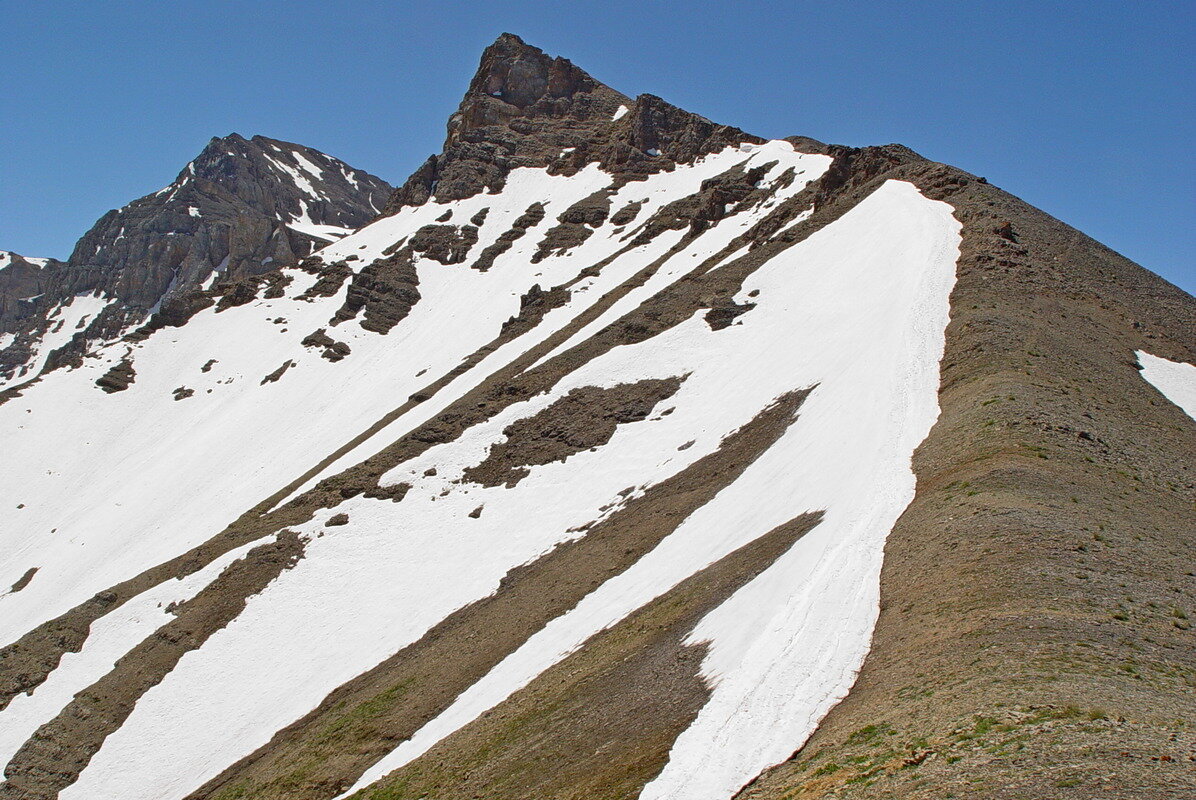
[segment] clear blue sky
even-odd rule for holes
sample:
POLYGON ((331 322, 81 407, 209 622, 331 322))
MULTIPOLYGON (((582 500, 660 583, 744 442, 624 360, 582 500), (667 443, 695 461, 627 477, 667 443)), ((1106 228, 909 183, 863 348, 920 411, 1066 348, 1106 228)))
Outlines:
POLYGON ((705 116, 770 138, 796 134, 853 145, 901 142, 929 157, 965 168, 1037 205, 1191 291, 1196 291, 1196 203, 1195 12, 1188 2, 610 2, 203 2, 33 2, 0 0, 4 76, 0 81, 0 249, 61 258, 100 214, 167 184, 212 135, 260 134, 310 145, 397 183, 440 146, 447 117, 454 110, 485 46, 506 29, 630 95, 648 91, 705 116))

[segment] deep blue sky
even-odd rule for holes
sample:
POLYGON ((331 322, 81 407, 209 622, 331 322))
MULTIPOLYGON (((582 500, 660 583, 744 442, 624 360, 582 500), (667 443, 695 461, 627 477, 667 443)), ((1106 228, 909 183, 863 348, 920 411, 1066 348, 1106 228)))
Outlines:
POLYGON ((485 46, 505 29, 575 63, 625 94, 649 92, 702 115, 769 137, 800 134, 851 145, 902 142, 929 157, 973 171, 1075 226, 1191 291, 1196 291, 1196 128, 1193 6, 1188 2, 634 2, 215 2, 0 2, 4 76, 0 80, 0 249, 65 258, 78 238, 102 213, 167 184, 213 135, 258 133, 315 147, 397 183, 440 146, 447 117, 455 108, 485 46))

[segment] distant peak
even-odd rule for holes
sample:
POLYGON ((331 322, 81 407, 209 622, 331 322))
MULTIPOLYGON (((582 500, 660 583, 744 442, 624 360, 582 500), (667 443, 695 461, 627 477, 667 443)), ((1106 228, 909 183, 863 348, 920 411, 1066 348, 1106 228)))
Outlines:
POLYGON ((516 118, 558 119, 564 117, 583 119, 595 116, 609 118, 620 103, 629 103, 628 98, 599 82, 565 58, 550 56, 540 49, 530 45, 514 34, 503 33, 483 52, 479 65, 456 114, 450 119, 446 148, 480 128, 506 125, 516 118))

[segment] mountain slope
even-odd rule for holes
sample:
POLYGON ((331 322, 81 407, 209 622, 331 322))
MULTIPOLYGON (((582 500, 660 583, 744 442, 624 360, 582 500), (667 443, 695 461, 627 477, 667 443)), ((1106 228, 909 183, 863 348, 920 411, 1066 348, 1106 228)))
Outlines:
POLYGON ((766 142, 643 96, 633 100, 506 34, 487 50, 439 153, 392 196, 383 217, 302 260, 211 294, 216 303, 99 348, 0 406, 11 454, 0 463, 6 495, 0 605, 0 754, 7 763, 0 798, 622 797, 685 798, 844 796, 1181 796, 1193 786, 1181 719, 1193 716, 1190 638, 1194 420, 1167 397, 1186 398, 1192 369, 1154 361, 1196 362, 1196 301, 1155 276, 975 177, 894 146, 854 150, 800 139, 766 142))

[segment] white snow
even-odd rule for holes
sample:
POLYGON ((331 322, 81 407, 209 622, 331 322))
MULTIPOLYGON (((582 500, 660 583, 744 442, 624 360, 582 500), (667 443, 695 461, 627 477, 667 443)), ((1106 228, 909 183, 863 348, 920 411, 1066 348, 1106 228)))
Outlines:
POLYGON ((0 251, 0 270, 12 264, 15 258, 19 258, 31 264, 40 268, 44 268, 50 260, 49 258, 44 258, 23 256, 9 251, 0 251))
POLYGON ((289 228, 327 242, 333 242, 353 232, 353 229, 340 226, 316 223, 311 219, 308 204, 300 198, 300 213, 286 223, 289 228))
POLYGON ((620 105, 614 113, 612 117, 612 121, 618 120, 628 113, 629 109, 626 105, 620 105))
POLYGON ((1196 365, 1183 362, 1175 362, 1141 351, 1136 351, 1138 361, 1142 368, 1141 375, 1162 394, 1191 417, 1196 420, 1196 365))
MULTIPOLYGON (((322 480, 363 460, 404 433, 436 415, 454 399, 562 327, 609 290, 615 288, 668 250, 681 235, 671 230, 609 264, 583 294, 576 291, 568 304, 549 313, 538 327, 486 358, 476 369, 458 379, 431 400, 387 426, 313 477, 290 496, 296 496, 322 480), (584 302, 579 296, 589 296, 592 302, 584 302)), ((778 162, 765 179, 775 179, 790 165, 798 165, 808 173, 780 193, 784 196, 795 194, 826 171, 832 160, 827 156, 796 153, 787 142, 774 141, 746 152, 731 148, 674 171, 651 176, 647 181, 629 183, 611 198, 612 210, 632 201, 644 202, 636 221, 641 224, 669 202, 699 190, 702 181, 720 174, 736 164, 750 165, 778 162)), ((525 268, 543 233, 555 223, 555 215, 600 187, 607 177, 591 164, 563 185, 540 170, 513 170, 499 206, 492 195, 472 199, 459 214, 463 217, 490 205, 491 209, 474 251, 479 252, 497 239, 524 210, 529 198, 560 196, 564 187, 571 193, 549 204, 543 223, 532 229, 498 260, 488 275, 507 263, 525 268)), ((647 285, 634 291, 552 353, 554 354, 584 339, 628 311, 701 261, 697 256, 709 256, 764 216, 763 208, 753 213, 727 220, 709 231, 686 252, 668 261, 647 285)), ((617 240, 595 234, 572 253, 542 262, 530 280, 523 271, 508 286, 509 291, 521 293, 534 281, 544 286, 558 285, 586 266, 614 253, 628 234, 617 240)), ((405 220, 410 208, 391 218, 380 220, 321 252, 329 262, 362 251, 372 258, 403 233, 436 218, 442 207, 429 204, 418 223, 405 220)), ((480 309, 486 305, 484 282, 478 282, 479 294, 455 301, 480 309)))
POLYGON ((299 222, 288 222, 287 226, 299 232, 327 242, 335 241, 352 233, 354 229, 338 226, 299 222))
MULTIPOLYGON (((9 641, 109 586, 190 549, 362 431, 495 336, 532 283, 556 286, 622 245, 599 233, 568 256, 528 264, 537 243, 560 211, 611 182, 594 166, 570 178, 530 169, 515 170, 502 195, 482 195, 452 204, 457 218, 468 218, 485 206, 492 208, 474 253, 495 240, 525 210, 531 198, 549 198, 546 218, 485 272, 420 260, 420 300, 408 318, 385 337, 368 332, 352 321, 330 331, 353 348, 351 356, 333 365, 297 342, 328 321, 345 293, 312 304, 295 300, 316 278, 298 271, 285 299, 255 302, 219 313, 207 308, 182 328, 165 330, 135 348, 136 381, 128 390, 105 396, 93 382, 126 354, 127 344, 111 345, 76 371, 51 373, 19 399, 0 406, 8 458, 0 463, 0 483, 14 502, 0 505, 0 585, 11 585, 32 562, 42 565, 39 581, 16 595, 0 598, 0 640, 9 641), (259 387, 260 380, 289 358, 296 363, 279 382, 259 387), (182 384, 195 390, 195 396, 176 403, 171 392, 182 384), (212 357, 220 363, 207 374, 198 369, 212 357), (81 487, 64 503, 63 486, 81 487), (270 322, 280 316, 289 321, 284 327, 270 322)), ((438 408, 563 325, 601 295, 665 251, 680 232, 671 232, 615 261, 588 291, 550 313, 541 326, 496 352, 432 400, 419 406, 351 454, 349 466, 437 413, 438 408)), ((446 206, 430 203, 381 220, 325 248, 325 260, 357 255, 364 266, 391 244, 441 215, 446 206)), ((696 190, 702 181, 748 158, 730 148, 701 162, 623 188, 615 202, 649 197, 643 218, 662 205, 696 190)), ((790 160, 809 160, 814 174, 830 159, 796 154, 782 142, 790 160)))
MULTIPOLYGON (((791 429, 736 481, 644 558, 541 631, 412 738, 366 773, 346 796, 413 759, 514 692, 593 635, 719 558, 803 512, 826 509, 825 519, 772 567, 701 622, 690 641, 711 643, 704 670, 715 692, 695 723, 676 742, 667 766, 641 797, 721 800, 798 748, 829 709, 846 694, 868 649, 878 607, 879 572, 885 537, 914 494, 911 454, 937 417, 938 370, 958 249, 959 225, 946 204, 926 200, 909 184, 890 181, 840 220, 765 265, 745 282, 743 294, 759 288, 758 305, 733 327, 713 333, 700 318, 634 347, 621 348, 583 369, 627 380, 638 376, 692 373, 670 403, 677 411, 636 436, 636 447, 664 455, 655 445, 695 438, 701 451, 787 389, 817 385, 791 429)), ((606 470, 628 455, 611 451, 602 462, 606 470)))
POLYGON ((321 168, 311 161, 298 151, 292 151, 291 154, 302 169, 317 180, 321 180, 323 176, 323 172, 321 168))
MULTIPOLYGON (((262 156, 285 175, 289 177, 296 186, 311 197, 317 199, 321 197, 309 179, 297 169, 263 152, 262 156)), ((306 166, 300 161, 302 167, 310 174, 309 166, 317 171, 314 175, 318 178, 320 173, 311 162, 307 161, 306 166)), ((289 154, 297 158, 301 157, 293 152, 289 154)))
POLYGON ((358 178, 358 173, 341 162, 337 161, 335 163, 338 165, 343 177, 357 188, 361 188, 361 183, 358 178))
POLYGON ((200 210, 196 207, 192 206, 188 206, 188 212, 190 216, 195 217, 201 217, 200 210))

